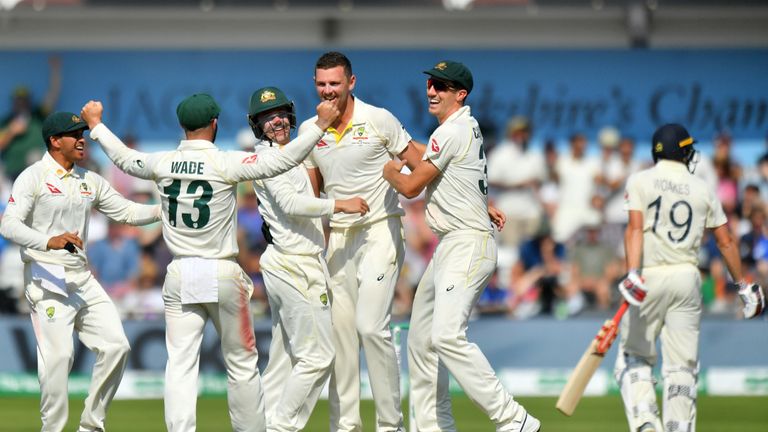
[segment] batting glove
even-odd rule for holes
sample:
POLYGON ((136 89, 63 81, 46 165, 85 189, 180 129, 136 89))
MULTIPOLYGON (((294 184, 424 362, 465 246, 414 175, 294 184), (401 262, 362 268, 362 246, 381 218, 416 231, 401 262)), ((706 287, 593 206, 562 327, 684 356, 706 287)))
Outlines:
POLYGON ((626 277, 618 284, 618 289, 629 304, 635 306, 640 306, 647 294, 647 289, 644 284, 642 277, 638 274, 636 270, 630 270, 626 277))
POLYGON ((759 316, 765 308, 765 296, 762 287, 757 284, 750 284, 743 281, 738 282, 739 289, 738 294, 744 304, 742 311, 745 319, 750 319, 759 316))

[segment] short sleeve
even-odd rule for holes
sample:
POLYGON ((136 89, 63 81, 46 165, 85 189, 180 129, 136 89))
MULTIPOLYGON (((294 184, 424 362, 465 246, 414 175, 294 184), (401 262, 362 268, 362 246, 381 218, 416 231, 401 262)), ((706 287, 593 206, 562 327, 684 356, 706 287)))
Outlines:
POLYGON ((395 116, 385 109, 380 109, 377 114, 375 127, 385 140, 385 145, 388 152, 393 155, 398 155, 404 151, 407 147, 412 138, 395 116))
POLYGON ((624 209, 627 211, 633 210, 640 211, 644 211, 644 206, 642 202, 641 188, 640 187, 638 176, 632 174, 627 181, 624 196, 624 209))
POLYGON ((444 171, 445 169, 456 154, 458 146, 456 135, 451 128, 438 128, 431 136, 422 160, 430 160, 440 171, 444 171))

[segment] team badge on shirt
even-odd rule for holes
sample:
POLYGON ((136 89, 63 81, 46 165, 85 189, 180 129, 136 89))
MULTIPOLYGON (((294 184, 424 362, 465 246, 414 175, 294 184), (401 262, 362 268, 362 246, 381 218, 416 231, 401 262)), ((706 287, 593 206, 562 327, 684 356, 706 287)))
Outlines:
POLYGON ((51 194, 56 195, 63 195, 63 193, 55 186, 49 183, 45 183, 46 186, 51 193, 51 194))
POLYGON ((328 146, 328 145, 325 141, 321 140, 317 143, 316 147, 319 148, 327 148, 328 146))
POLYGON ((356 128, 353 135, 353 140, 359 140, 366 139, 368 138, 365 125, 363 125, 356 128))
POLYGON ((80 186, 80 190, 81 196, 85 196, 87 197, 92 195, 92 192, 86 182, 82 182, 80 186))
POLYGON ((15 202, 15 201, 12 195, 9 197, 8 204, 14 204, 15 202))
POLYGON ((324 306, 328 304, 328 298, 327 293, 322 293, 320 296, 320 300, 324 306))
POLYGON ((440 147, 436 139, 432 138, 431 143, 431 150, 436 153, 440 151, 440 147))
POLYGON ((51 320, 52 320, 55 314, 55 307, 51 306, 50 306, 45 309, 45 312, 50 321, 51 320))
POLYGON ((243 164, 252 164, 257 162, 258 154, 254 154, 245 158, 240 162, 243 164))

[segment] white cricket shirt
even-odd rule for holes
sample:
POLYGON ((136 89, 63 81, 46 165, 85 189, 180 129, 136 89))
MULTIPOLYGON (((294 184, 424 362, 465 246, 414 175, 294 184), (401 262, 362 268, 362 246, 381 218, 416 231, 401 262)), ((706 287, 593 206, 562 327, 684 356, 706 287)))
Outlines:
MULTIPOLYGON (((401 216, 405 213, 400 205, 397 192, 383 178, 382 173, 384 164, 406 149, 411 137, 396 118, 387 110, 367 104, 355 97, 353 117, 343 131, 337 131, 330 127, 305 161, 306 168, 319 168, 324 182, 324 191, 329 199, 347 199, 359 196, 366 200, 371 210, 366 215, 337 213, 331 216, 331 226, 342 228, 362 225, 378 221, 390 216, 401 216)), ((314 117, 302 123, 299 129, 300 134, 318 118, 314 117)))
POLYGON ((10 198, 0 226, 0 234, 21 246, 21 257, 24 262, 38 262, 60 265, 70 269, 83 269, 87 264, 88 224, 92 207, 117 222, 139 226, 160 220, 160 206, 137 204, 123 197, 100 175, 76 165, 70 170, 64 169, 47 151, 41 160, 26 168, 14 182, 10 198), (47 250, 48 239, 75 230, 83 241, 85 250, 72 253, 65 250, 47 250))
MULTIPOLYGON (((252 182, 259 202, 259 211, 263 219, 268 223, 273 240, 273 245, 280 253, 295 255, 318 255, 324 250, 325 242, 320 216, 333 215, 335 200, 316 198, 305 167, 300 165, 279 176, 252 182)), ((278 152, 278 147, 270 147, 266 145, 256 145, 256 153, 278 152)))
POLYGON ((458 230, 473 230, 493 232, 488 212, 486 162, 482 136, 478 123, 471 115, 469 106, 464 106, 450 116, 431 135, 423 159, 431 161, 442 173, 427 186, 426 197, 426 220, 431 229, 439 236, 458 230))
POLYGON ((162 208, 163 235, 174 257, 196 257, 212 259, 235 257, 238 253, 237 241, 236 196, 236 183, 270 177, 286 172, 300 163, 322 135, 322 131, 314 124, 307 125, 299 136, 282 150, 260 154, 240 151, 221 151, 213 143, 203 140, 182 140, 176 150, 148 154, 127 148, 104 124, 98 124, 90 133, 91 138, 99 142, 107 155, 120 169, 134 176, 155 181, 161 196, 162 208))
POLYGON ((644 219, 643 232, 643 268, 673 264, 688 263, 698 265, 698 251, 705 228, 715 228, 728 222, 721 206, 712 189, 708 187, 705 181, 689 173, 684 164, 666 160, 659 160, 654 167, 638 172, 628 178, 625 197, 627 209, 641 211, 644 219))

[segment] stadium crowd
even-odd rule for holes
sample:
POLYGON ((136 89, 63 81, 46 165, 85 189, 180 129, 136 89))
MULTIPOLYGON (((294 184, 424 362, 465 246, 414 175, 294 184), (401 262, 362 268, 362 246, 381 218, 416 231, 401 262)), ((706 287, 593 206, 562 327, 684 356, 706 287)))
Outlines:
MULTIPOLYGON (((623 256, 624 186, 627 176, 650 165, 650 149, 636 148, 635 139, 610 126, 572 134, 562 147, 554 137, 541 143, 532 141, 533 126, 527 117, 512 117, 498 142, 490 142, 496 131, 485 131, 488 162, 489 197, 508 216, 507 226, 496 237, 500 249, 497 273, 477 304, 477 314, 506 315, 520 320, 544 314, 564 318, 613 307, 621 298, 615 286, 625 272, 623 256)), ((91 216, 87 252, 95 275, 115 301, 124 318, 145 319, 162 318, 163 309, 161 286, 171 255, 162 238, 160 222, 142 228, 110 223, 100 212, 91 216)), ((768 199, 768 151, 754 163, 741 166, 735 159, 731 134, 725 130, 711 138, 697 136, 702 153, 694 171, 716 189, 739 245, 748 279, 765 286, 768 281, 768 227, 765 222, 768 199)), ((29 164, 39 159, 44 149, 41 137, 41 120, 55 107, 60 86, 59 61, 52 57, 49 93, 37 104, 27 87, 16 87, 10 109, 0 121, 0 218, 8 200, 13 179, 29 164)), ((425 222, 423 196, 412 199, 400 199, 405 210, 406 258, 396 292, 393 315, 408 316, 415 288, 438 241, 425 222)), ((239 186, 239 264, 254 280, 253 313, 265 316, 269 311, 258 261, 267 244, 262 236, 257 199, 249 182, 239 186)), ((703 278, 702 292, 706 311, 715 314, 737 314, 736 291, 728 283, 728 276, 712 238, 704 236, 699 263, 703 278)), ((23 267, 17 246, 0 237, 0 314, 27 313, 28 307, 23 295, 23 267)), ((154 203, 159 201, 153 183, 128 176, 111 164, 99 164, 91 157, 86 167, 102 174, 119 192, 137 202, 154 203)), ((141 146, 138 137, 122 136, 128 146, 141 146)))

